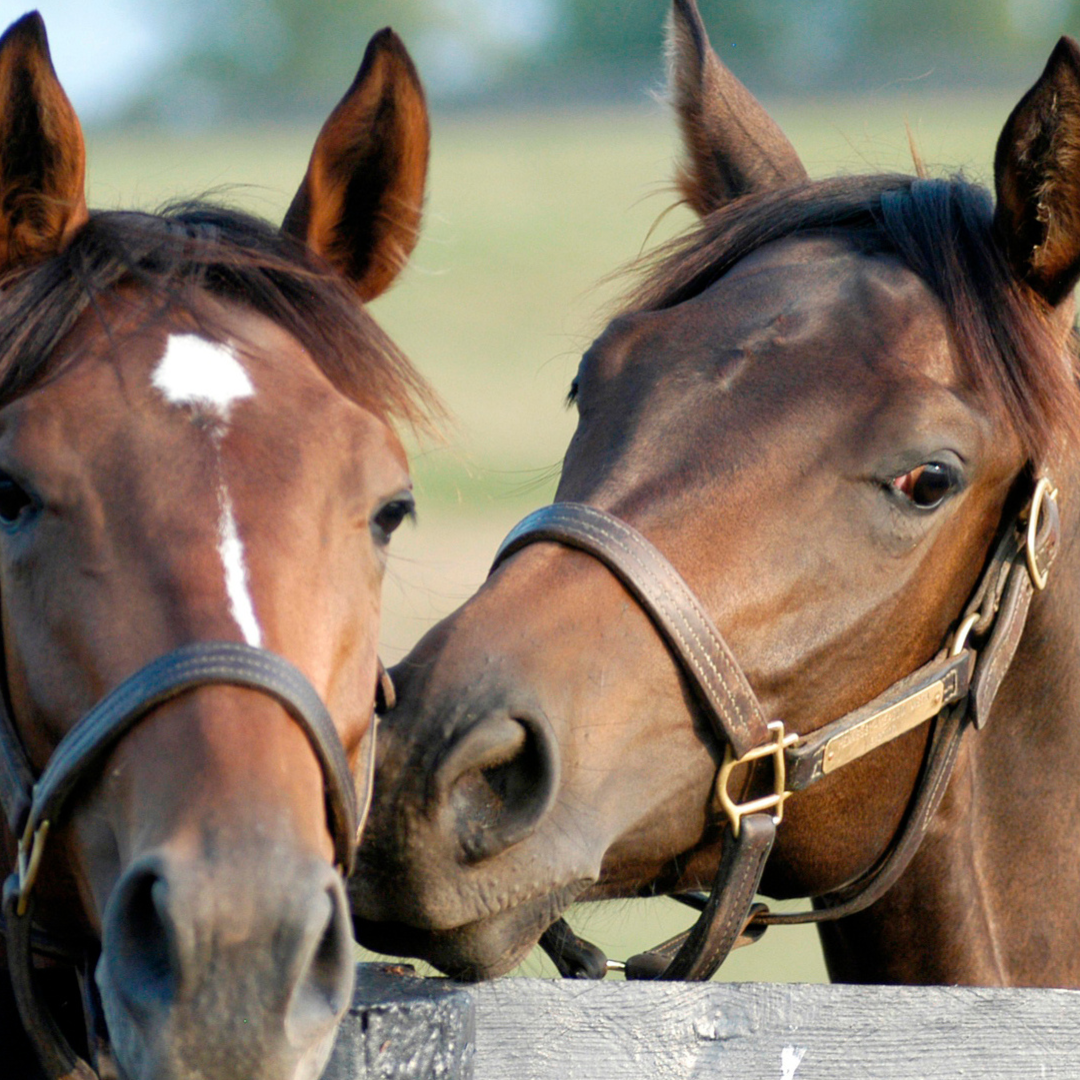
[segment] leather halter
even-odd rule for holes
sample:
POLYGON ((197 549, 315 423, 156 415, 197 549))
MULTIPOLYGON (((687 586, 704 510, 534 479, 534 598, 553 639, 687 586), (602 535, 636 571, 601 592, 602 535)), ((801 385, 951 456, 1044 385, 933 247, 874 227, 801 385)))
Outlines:
MULTIPOLYGON (((50 1080, 96 1080, 92 1068, 76 1055, 33 989, 33 952, 72 952, 54 943, 42 944, 32 936, 33 888, 49 830, 59 823, 77 786, 98 772, 106 756, 127 733, 164 702, 202 685, 232 685, 257 690, 277 700, 307 736, 323 773, 327 814, 338 867, 344 875, 352 871, 360 826, 354 780, 333 720, 316 690, 293 664, 266 650, 234 642, 204 642, 183 646, 150 662, 111 691, 72 727, 59 743, 37 781, 7 709, 0 703, 0 800, 11 834, 20 838, 17 868, 4 885, 3 910, 11 980, 22 1021, 50 1080)), ((373 762, 374 727, 370 738, 373 762)))
POLYGON ((1020 640, 1033 592, 1043 588, 1060 543, 1060 523, 1054 487, 1043 477, 1034 486, 1023 510, 1007 525, 959 619, 949 647, 865 705, 804 736, 786 733, 780 721, 767 722, 753 689, 710 617, 671 563, 634 528, 605 511, 580 503, 555 503, 530 515, 511 531, 495 557, 492 572, 508 557, 535 542, 554 542, 583 551, 603 563, 646 611, 697 695, 714 736, 726 755, 716 783, 716 798, 727 814, 722 857, 710 894, 692 893, 675 897, 702 912, 690 930, 623 964, 607 960, 599 949, 577 937, 561 918, 540 939, 562 975, 601 979, 608 970, 625 970, 626 978, 709 979, 734 947, 757 940, 767 925, 835 919, 868 907, 890 887, 912 859, 947 787, 965 729, 982 727, 1020 640), (837 891, 817 898, 815 911, 776 915, 754 901, 787 797, 929 720, 935 721, 922 771, 897 837, 870 871, 837 891), (729 794, 726 784, 734 766, 772 761, 772 793, 739 805, 729 794), (984 642, 977 652, 972 637, 984 642))

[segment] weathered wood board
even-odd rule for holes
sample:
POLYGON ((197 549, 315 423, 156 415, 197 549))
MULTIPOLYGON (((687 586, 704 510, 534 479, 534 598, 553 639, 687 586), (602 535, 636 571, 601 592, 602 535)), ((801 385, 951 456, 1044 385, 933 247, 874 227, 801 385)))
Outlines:
POLYGON ((361 973, 357 1009, 345 1020, 329 1080, 666 1080, 703 1077, 742 1080, 915 1080, 1080 1078, 1080 991, 746 984, 591 983, 509 979, 475 987, 385 974, 375 981, 361 973))
POLYGON ((359 964, 352 1006, 342 1022, 324 1080, 472 1080, 475 1039, 475 1004, 470 991, 443 979, 423 979, 374 964, 359 964))
POLYGON ((743 1080, 837 1080, 857 1077, 878 1080, 954 1080, 958 1078, 1054 1078, 1080 1080, 1080 992, 759 984, 581 984, 535 980, 508 980, 472 990, 476 1000, 475 1080, 617 1080, 680 1080, 694 1076, 743 1080))

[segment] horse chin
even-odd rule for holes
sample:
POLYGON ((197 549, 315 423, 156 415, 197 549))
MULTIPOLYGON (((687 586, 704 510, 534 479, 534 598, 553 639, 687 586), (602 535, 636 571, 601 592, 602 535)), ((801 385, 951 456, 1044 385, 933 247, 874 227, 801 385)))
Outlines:
POLYGON ((445 975, 458 980, 472 982, 493 979, 510 971, 532 950, 543 928, 537 930, 524 939, 508 940, 490 926, 475 924, 449 931, 422 930, 399 923, 371 923, 356 919, 354 924, 357 939, 363 946, 383 953, 418 958, 430 963, 445 975))
POLYGON ((579 882, 481 919, 449 929, 420 928, 403 923, 370 921, 353 915, 354 934, 361 945, 378 952, 418 958, 430 963, 448 976, 463 981, 480 981, 504 975, 520 963, 534 947, 543 933, 572 903, 587 883, 579 882))

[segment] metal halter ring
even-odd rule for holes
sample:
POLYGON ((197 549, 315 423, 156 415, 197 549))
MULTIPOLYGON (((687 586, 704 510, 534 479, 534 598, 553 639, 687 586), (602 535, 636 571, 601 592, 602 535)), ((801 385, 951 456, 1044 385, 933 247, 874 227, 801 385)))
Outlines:
POLYGON ((961 623, 957 629, 953 643, 949 651, 951 657, 958 657, 966 646, 968 637, 971 630, 979 621, 981 617, 981 613, 977 611, 968 615, 961 623))
POLYGON ((1058 491, 1047 477, 1043 477, 1038 480, 1033 494, 1027 522, 1025 552, 1028 570, 1033 584, 1038 591, 1045 589, 1048 578, 1048 571, 1039 567, 1036 556, 1036 541, 1044 497, 1054 502, 1058 495, 1058 491))
POLYGON ((735 758, 730 744, 726 744, 724 761, 721 767, 716 784, 717 797, 731 824, 733 835, 738 838, 742 816, 775 808, 773 819, 775 824, 782 822, 784 801, 791 793, 786 790, 786 772, 785 749, 795 744, 799 737, 797 733, 785 733, 782 721, 774 721, 767 724, 774 741, 751 748, 742 758, 735 758), (741 804, 735 803, 728 792, 727 787, 730 774, 736 766, 752 762, 767 757, 772 757, 774 773, 774 789, 772 794, 741 804))

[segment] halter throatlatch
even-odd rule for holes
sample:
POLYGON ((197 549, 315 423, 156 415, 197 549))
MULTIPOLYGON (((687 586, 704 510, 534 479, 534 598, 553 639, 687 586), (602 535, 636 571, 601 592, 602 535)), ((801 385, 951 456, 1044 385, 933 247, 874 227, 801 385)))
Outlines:
MULTIPOLYGON (((277 700, 305 733, 319 763, 324 779, 327 816, 338 866, 343 874, 351 872, 362 815, 358 814, 355 785, 336 727, 318 692, 293 664, 266 650, 231 642, 204 642, 184 646, 154 660, 123 682, 82 717, 59 743, 37 782, 10 716, 0 702, 0 801, 13 836, 20 837, 17 868, 3 887, 3 922, 12 984, 21 1019, 49 1080, 96 1080, 94 1070, 73 1051, 33 986, 33 954, 41 950, 32 931, 34 886, 50 830, 62 817, 76 786, 96 773, 115 745, 158 706, 190 690, 207 685, 228 685, 254 689, 277 700)), ((373 764, 375 733, 371 729, 368 772, 373 764)))
POLYGON ((710 979, 733 948, 757 940, 768 925, 828 920, 848 915, 871 905, 893 884, 913 857, 947 787, 965 729, 983 727, 1022 634, 1033 593, 1044 588, 1060 542, 1057 492, 1046 477, 1038 480, 1024 509, 1006 527, 959 619, 950 644, 939 655, 865 705, 804 736, 786 732, 781 721, 767 721, 753 689, 710 617, 671 563, 635 529, 605 511, 580 503, 555 503, 526 517, 506 538, 492 567, 532 543, 551 541, 586 552, 605 565, 647 613, 698 696, 710 728, 725 756, 716 781, 716 799, 726 816, 722 858, 710 892, 682 894, 675 898, 701 911, 692 929, 623 964, 606 960, 601 950, 577 937, 561 918, 542 936, 541 943, 563 975, 600 979, 609 970, 624 970, 627 978, 710 979), (781 915, 754 901, 787 798, 931 719, 934 723, 920 776, 896 839, 867 873, 840 889, 817 898, 817 909, 781 915), (740 804, 729 790, 730 775, 739 766, 771 769, 769 793, 740 804))

